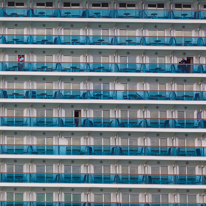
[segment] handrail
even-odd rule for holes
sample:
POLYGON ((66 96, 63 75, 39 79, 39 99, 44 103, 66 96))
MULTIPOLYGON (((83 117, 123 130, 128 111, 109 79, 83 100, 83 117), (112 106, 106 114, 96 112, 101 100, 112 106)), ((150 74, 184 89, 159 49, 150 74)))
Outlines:
POLYGON ((192 175, 186 174, 159 174, 143 173, 139 173, 135 174, 131 173, 81 173, 83 172, 77 173, 60 173, 62 172, 56 173, 52 173, 54 172, 48 173, 50 172, 46 173, 30 172, 1 172, 1 174, 26 174, 24 175, 28 174, 41 175, 45 175, 49 174, 48 175, 52 174, 57 175, 59 174, 62 175, 66 174, 71 175, 126 175, 130 176, 134 175, 137 176, 139 175, 154 176, 152 175, 157 176, 187 176, 191 177, 195 176, 193 177, 200 176, 206 176, 206 175, 202 174, 190 174, 192 175))
POLYGON ((190 9, 192 10, 187 10, 183 9, 185 10, 168 9, 160 10, 162 9, 138 9, 118 8, 119 9, 111 8, 103 8, 105 7, 97 8, 83 8, 85 7, 79 8, 60 8, 56 7, 48 8, 44 7, 40 8, 34 7, 26 7, 22 8, 10 7, 0 7, 0 9, 44 9, 48 10, 52 9, 54 10, 58 9, 73 10, 92 10, 90 11, 95 10, 113 10, 111 11, 116 10, 116 11, 120 10, 137 11, 148 10, 165 11, 186 11, 184 12, 191 11, 206 11, 204 10, 196 10, 190 9))
MULTIPOLYGON (((160 119, 167 120, 197 120, 197 118, 174 118, 176 117, 170 118, 151 118, 143 117, 129 118, 113 117, 62 117, 52 116, 50 117, 46 116, 48 117, 36 116, 0 116, 0 118, 39 118, 46 119, 57 118, 61 119, 62 118, 67 119, 71 118, 72 119, 99 119, 97 120, 102 119, 114 119, 125 120, 129 120, 136 119, 134 120, 140 119, 157 120, 162 120, 160 119)), ((205 118, 198 118, 198 120, 205 120, 205 118)))
MULTIPOLYGON (((37 64, 41 63, 48 64, 46 63, 50 64, 51 63, 58 64, 58 63, 62 64, 66 63, 64 64, 121 64, 125 65, 126 64, 131 65, 129 64, 136 65, 134 64, 139 65, 139 64, 142 65, 146 65, 144 64, 153 65, 181 65, 178 63, 145 63, 147 62, 141 63, 131 63, 115 62, 39 62, 25 61, 21 63, 33 63, 37 64)), ((0 61, 0 63, 19 63, 21 62, 15 61, 0 61)), ((187 64, 189 63, 183 65, 206 65, 206 64, 202 63, 196 63, 198 64, 192 63, 194 64, 187 64)))
MULTIPOLYGON (((107 92, 112 91, 129 92, 186 92, 184 93, 191 92, 201 92, 206 93, 206 91, 200 90, 147 90, 149 89, 141 90, 114 90, 110 89, 112 90, 94 89, 64 89, 60 88, 54 89, 40 89, 32 88, 34 89, 28 88, 21 88, 23 89, 17 88, 0 88, 0 90, 5 90, 10 91, 15 90, 20 91, 24 90, 35 91, 89 91, 94 92, 103 91, 104 92, 109 91, 107 92)), ((39 81, 37 82, 41 82, 45 83, 45 81, 39 81)), ((149 85, 149 82, 148 83, 149 85)))
POLYGON ((83 34, 73 35, 55 34, 51 35, 45 34, 46 35, 42 34, 0 34, 2 36, 30 36, 34 37, 35 36, 44 36, 42 37, 50 36, 54 37, 55 36, 68 37, 66 36, 71 37, 145 37, 166 38, 176 37, 179 38, 206 38, 205 36, 178 36, 174 35, 170 36, 161 36, 153 35, 155 36, 149 35, 141 35, 137 36, 127 35, 128 36, 113 34, 115 35, 90 35, 86 34, 88 35, 83 34))
POLYGON ((155 146, 147 145, 149 146, 145 145, 82 145, 84 144, 80 145, 63 145, 47 144, 0 144, 3 146, 43 146, 47 147, 52 146, 62 146, 66 147, 64 146, 71 147, 85 147, 83 146, 88 147, 126 147, 130 148, 135 147, 135 148, 140 147, 159 148, 185 148, 183 149, 188 148, 206 148, 206 146, 177 146, 179 145, 175 146, 169 146, 171 145, 165 146, 155 146))
POLYGON ((192 204, 190 205, 198 204, 205 205, 202 203, 182 203, 166 202, 160 203, 162 202, 158 203, 160 202, 95 202, 87 201, 83 202, 79 201, 80 202, 74 201, 71 202, 67 201, 13 201, 1 200, 1 202, 30 202, 28 203, 32 202, 36 203, 37 202, 41 202, 41 203, 43 202, 48 203, 46 202, 51 203, 51 202, 54 203, 74 203, 72 204, 79 203, 98 203, 102 204, 100 203, 104 204, 106 203, 110 204, 108 203, 117 204, 131 204, 133 203, 136 204, 134 203, 139 204, 184 204, 182 205, 187 204, 192 204))

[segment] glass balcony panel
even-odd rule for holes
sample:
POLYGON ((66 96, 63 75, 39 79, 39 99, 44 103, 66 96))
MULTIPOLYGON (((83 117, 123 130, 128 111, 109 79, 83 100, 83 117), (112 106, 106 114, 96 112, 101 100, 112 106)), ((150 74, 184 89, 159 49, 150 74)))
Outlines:
POLYGON ((147 9, 149 10, 144 10, 143 13, 143 18, 150 19, 157 19, 155 18, 160 19, 166 19, 170 18, 171 12, 172 11, 166 10, 161 10, 151 9, 147 9))
MULTIPOLYGON (((185 31, 184 36, 174 36, 176 37, 168 36, 157 36, 153 34, 152 36, 129 36, 124 35, 118 36, 106 35, 94 36, 86 36, 78 34, 66 35, 54 35, 48 31, 49 34, 31 35, 17 35, 19 34, 2 35, 0 41, 1 44, 26 44, 49 45, 53 44, 62 45, 116 45, 139 46, 137 45, 146 46, 205 46, 205 38, 201 37, 196 37, 188 36, 191 34, 185 31)), ((161 61, 160 61, 159 63, 165 63, 161 61)), ((159 34, 162 35, 161 31, 159 34)), ((45 31, 42 32, 45 33, 45 31)))
POLYGON ((114 16, 114 12, 113 10, 105 9, 92 9, 88 10, 88 18, 112 18, 114 16))
MULTIPOLYGON (((118 174, 92 174, 64 173, 66 174, 60 173, 56 174, 50 173, 1 173, 1 182, 36 183, 87 183, 110 184, 110 183, 117 184, 172 184, 201 185, 205 185, 204 176, 198 175, 178 175, 146 174, 124 174, 126 173, 118 174)), ((23 201, 22 195, 14 197, 17 201, 23 201)), ((52 201, 52 197, 49 193, 46 198, 52 201)), ((43 201, 42 197, 38 197, 43 201)))
POLYGON ((47 6, 46 9, 41 7, 37 8, 0 8, 0 17, 27 17, 46 18, 44 17, 51 18, 129 18, 134 19, 138 18, 147 19, 199 19, 205 19, 205 10, 200 11, 196 11, 191 9, 191 5, 182 5, 185 7, 177 8, 174 10, 164 10, 162 5, 159 4, 156 8, 150 7, 149 9, 139 10, 135 10, 135 4, 128 4, 126 10, 126 7, 121 7, 122 9, 113 10, 105 9, 80 9, 78 3, 70 8, 66 8, 66 5, 63 9, 51 8, 51 6, 47 6))
POLYGON ((82 127, 133 127, 131 128, 141 127, 150 128, 148 127, 155 128, 197 128, 195 129, 201 128, 205 128, 206 122, 202 119, 198 119, 198 121, 195 119, 165 119, 167 118, 159 119, 155 118, 151 119, 147 118, 148 119, 139 118, 135 119, 121 118, 123 119, 115 118, 106 118, 108 117, 102 118, 97 117, 95 118, 64 118, 48 117, 42 118, 44 117, 36 117, 38 118, 30 117, 12 117, 7 116, 9 117, 1 117, 1 123, 0 121, 1 126, 14 126, 18 127, 21 126, 26 127, 30 126, 37 127, 77 127, 75 126, 82 127), (75 123, 78 121, 78 124, 75 123))
MULTIPOLYGON (((202 64, 185 65, 175 64, 153 63, 149 64, 145 63, 140 64, 138 63, 129 63, 131 64, 123 63, 119 64, 121 63, 116 64, 112 63, 103 63, 105 62, 99 63, 51 63, 47 62, 43 63, 38 62, 34 63, 35 62, 28 63, 30 62, 24 62, 23 67, 23 71, 27 71, 44 72, 48 71, 53 72, 123 72, 140 73, 138 72, 149 73, 205 73, 206 71, 206 66, 202 64)), ((1 62, 0 67, 0 71, 18 71, 19 67, 18 62, 1 62)))
MULTIPOLYGON (((3 98, 20 98, 22 99, 27 98, 48 99, 80 99, 78 98, 87 99, 116 99, 120 100, 127 99, 133 100, 137 99, 154 100, 205 100, 204 97, 204 92, 200 91, 201 92, 185 91, 186 92, 178 91, 141 91, 137 90, 127 91, 119 91, 111 90, 107 91, 101 90, 56 90, 38 89, 26 90, 14 89, 16 90, 10 89, 5 89, 1 91, 2 95, 0 97, 3 98)), ((9 109, 8 112, 8 116, 12 116, 14 115, 9 109)), ((22 116, 23 113, 22 113, 17 116, 22 116)))
POLYGON ((124 155, 128 156, 132 155, 139 156, 143 155, 156 156, 205 156, 206 149, 203 147, 183 147, 179 146, 175 147, 166 146, 168 147, 156 146, 135 146, 121 145, 123 146, 94 145, 86 146, 88 145, 76 146, 70 145, 66 146, 62 145, 61 146, 55 145, 51 146, 31 145, 26 144, 24 145, 0 145, 0 154, 13 154, 30 155, 28 154, 37 155, 39 154, 44 155, 48 154, 51 155, 124 155))

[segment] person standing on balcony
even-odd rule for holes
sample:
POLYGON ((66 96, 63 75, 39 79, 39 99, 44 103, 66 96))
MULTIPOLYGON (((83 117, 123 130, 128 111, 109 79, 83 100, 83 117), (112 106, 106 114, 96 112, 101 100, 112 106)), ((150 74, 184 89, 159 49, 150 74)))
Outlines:
POLYGON ((186 66, 187 62, 184 58, 183 56, 181 62, 179 62, 179 64, 183 64, 182 67, 182 73, 188 73, 187 68, 187 64, 186 66))
POLYGON ((24 57, 21 55, 20 54, 18 61, 19 62, 18 65, 18 71, 23 71, 24 63, 23 64, 24 60, 24 57))

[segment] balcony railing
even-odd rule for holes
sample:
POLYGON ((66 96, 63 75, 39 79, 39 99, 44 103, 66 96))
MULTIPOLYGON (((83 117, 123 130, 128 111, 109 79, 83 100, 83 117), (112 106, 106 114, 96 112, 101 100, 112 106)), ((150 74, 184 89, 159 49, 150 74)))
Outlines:
POLYGON ((74 63, 68 62, 62 63, 64 62, 22 62, 24 63, 16 62, 0 62, 0 71, 13 71, 36 72, 105 72, 134 73, 206 73, 206 64, 161 64, 139 63, 131 63, 127 64, 123 63, 94 63, 78 62, 74 63))
POLYGON ((138 10, 124 9, 126 10, 118 9, 120 10, 112 9, 114 10, 106 9, 87 9, 83 8, 77 9, 68 9, 54 8, 50 9, 42 8, 0 8, 0 17, 27 17, 46 18, 44 17, 51 18, 108 18, 131 19, 138 19, 136 18, 143 19, 183 19, 187 20, 196 19, 206 19, 206 11, 204 10, 196 11, 198 10, 159 10, 153 9, 149 10, 143 9, 145 10, 138 10))
POLYGON ((28 145, 30 144, 18 145, 2 144, 0 147, 0 154, 4 154, 33 155, 111 155, 134 156, 193 156, 206 157, 206 147, 191 147, 169 146, 164 147, 158 146, 132 146, 98 145, 28 145))
POLYGON ((47 45, 116 45, 139 46, 206 46, 206 37, 188 37, 178 36, 174 37, 170 36, 111 36, 113 35, 107 36, 91 36, 77 35, 73 36, 59 35, 3 35, 3 33, 0 37, 0 44, 24 44, 47 45))
POLYGON ((182 101, 189 100, 195 101, 197 100, 202 101, 206 100, 206 91, 157 91, 125 90, 75 90, 55 89, 47 90, 41 89, 43 90, 37 89, 0 89, 0 98, 11 99, 77 99, 108 100, 184 100, 182 101))
POLYGON ((70 202, 64 202, 58 201, 60 202, 53 201, 49 202, 39 201, 41 202, 31 201, 15 201, 17 202, 11 201, 1 201, 0 204, 0 206, 178 206, 206 206, 206 204, 202 203, 153 203, 135 202, 74 202, 76 201, 70 202))
POLYGON ((26 127, 86 127, 117 128, 191 128, 195 129, 202 128, 206 128, 206 120, 202 119, 182 119, 174 118, 160 119, 144 118, 129 118, 131 119, 125 118, 104 118, 100 117, 96 118, 88 117, 83 118, 63 117, 18 117, 4 116, 0 118, 0 126, 26 127))
POLYGON ((206 175, 175 175, 167 174, 163 175, 157 174, 86 174, 80 173, 82 174, 57 173, 59 174, 48 173, 44 174, 40 173, 0 173, 0 182, 5 182, 38 183, 82 183, 105 184, 168 184, 175 185, 173 184, 190 185, 206 185, 206 175))

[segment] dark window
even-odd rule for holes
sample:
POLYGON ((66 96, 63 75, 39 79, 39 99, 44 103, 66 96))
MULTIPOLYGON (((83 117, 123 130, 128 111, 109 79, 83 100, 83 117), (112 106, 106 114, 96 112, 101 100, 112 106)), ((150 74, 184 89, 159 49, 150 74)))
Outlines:
POLYGON ((38 3, 35 5, 43 7, 45 6, 45 3, 38 3))
POLYGON ((182 8, 182 4, 175 4, 175 8, 179 8, 177 9, 181 8, 180 9, 182 8))
POLYGON ((127 7, 135 7, 135 4, 127 4, 127 7))
POLYGON ((204 8, 206 8, 206 5, 204 5, 204 8))
POLYGON ((24 3, 16 3, 16 6, 24 6, 24 3))
POLYGON ((126 3, 119 3, 119 7, 121 8, 121 7, 125 8, 126 7, 126 3))
POLYGON ((94 3, 93 2, 92 7, 100 7, 100 4, 98 3, 94 3))
POLYGON ((70 2, 64 2, 63 6, 66 7, 70 7, 70 2))
POLYGON ((46 2, 46 7, 53 7, 53 2, 46 2))
POLYGON ((81 6, 80 5, 79 3, 72 3, 72 6, 77 7, 81 6))
POLYGON ((110 5, 107 3, 102 3, 102 7, 108 7, 110 5))
POLYGON ((164 8, 164 4, 157 4, 157 8, 164 8))
POLYGON ((183 5, 183 8, 191 8, 191 5, 183 5))
POLYGON ((8 2, 8 6, 14 6, 14 2, 8 2))
POLYGON ((156 4, 148 4, 148 7, 151 8, 156 8, 156 4))

